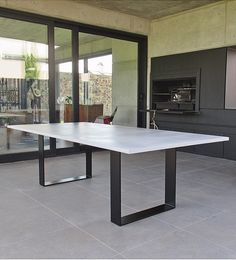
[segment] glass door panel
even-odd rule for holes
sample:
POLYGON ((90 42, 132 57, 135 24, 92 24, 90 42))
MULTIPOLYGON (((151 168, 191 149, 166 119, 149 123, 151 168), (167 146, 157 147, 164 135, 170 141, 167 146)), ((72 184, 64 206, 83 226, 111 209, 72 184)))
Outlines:
MULTIPOLYGON (((47 26, 30 22, 26 22, 5 18, 0 18, 0 154, 9 153, 14 153, 31 151, 37 149, 37 136, 30 134, 12 130, 5 128, 9 124, 27 124, 48 123, 49 119, 48 102, 48 61, 47 26)), ((45 142, 46 148, 49 148, 48 142, 45 142)))
POLYGON ((114 119, 114 124, 124 125, 131 126, 137 126, 137 107, 138 85, 138 43, 128 41, 113 39, 112 42, 112 53, 113 57, 112 72, 112 109, 114 110, 115 107, 118 106, 118 110, 116 115, 114 119))
POLYGON ((138 67, 137 65, 138 47, 137 43, 101 36, 83 33, 79 33, 79 49, 80 59, 83 59, 84 63, 83 70, 81 68, 79 77, 80 109, 80 121, 86 121, 104 123, 110 122, 104 119, 111 116, 116 107, 119 107, 113 121, 114 124, 124 125, 137 126, 137 71, 138 67))
MULTIPOLYGON (((72 122, 73 120, 73 115, 72 92, 72 31, 69 29, 60 28, 56 27, 55 30, 55 86, 56 108, 56 121, 61 123, 72 122)), ((72 143, 63 141, 58 139, 56 144, 57 148, 69 147, 73 145, 72 143)))

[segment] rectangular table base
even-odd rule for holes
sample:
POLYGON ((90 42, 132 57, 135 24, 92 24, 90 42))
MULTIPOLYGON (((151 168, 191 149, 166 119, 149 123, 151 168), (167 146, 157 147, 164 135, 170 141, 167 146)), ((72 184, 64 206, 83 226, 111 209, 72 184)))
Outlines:
POLYGON ((90 151, 86 151, 86 175, 71 177, 61 179, 50 181, 46 181, 45 178, 45 165, 44 158, 45 160, 44 151, 44 136, 39 135, 38 137, 39 153, 39 184, 44 187, 49 186, 70 182, 82 180, 90 178, 92 178, 92 152, 90 151))
POLYGON ((122 221, 117 225, 121 226, 124 225, 140 220, 157 214, 168 211, 175 208, 174 206, 165 204, 164 204, 151 208, 141 211, 128 215, 121 217, 120 221, 122 221))
POLYGON ((53 185, 66 183, 76 181, 87 179, 92 177, 86 177, 86 175, 81 175, 83 176, 70 177, 56 180, 50 181, 45 181, 43 185, 41 186, 49 186, 53 185))
POLYGON ((165 204, 164 204, 131 214, 125 216, 121 216, 121 153, 117 152, 111 151, 110 158, 111 183, 111 222, 120 226, 158 214, 175 208, 176 200, 176 151, 177 150, 173 149, 166 150, 165 167, 165 204))

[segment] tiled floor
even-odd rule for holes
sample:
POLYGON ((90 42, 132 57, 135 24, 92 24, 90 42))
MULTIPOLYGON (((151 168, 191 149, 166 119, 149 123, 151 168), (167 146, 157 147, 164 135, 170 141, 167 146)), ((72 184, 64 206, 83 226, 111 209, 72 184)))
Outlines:
MULTIPOLYGON (((96 152, 93 157, 93 179, 43 188, 38 185, 38 164, 37 160, 31 161, 0 165, 0 258, 236 258, 236 161, 232 161, 178 152, 177 157, 177 205, 176 209, 121 227, 116 226, 110 222, 109 181, 109 152, 96 152)), ((122 176, 123 214, 155 205, 164 201, 164 152, 154 152, 145 154, 122 157, 124 170, 122 176)), ((52 179, 56 177, 70 176, 85 172, 84 155, 71 156, 48 159, 46 163, 47 178, 52 179)))

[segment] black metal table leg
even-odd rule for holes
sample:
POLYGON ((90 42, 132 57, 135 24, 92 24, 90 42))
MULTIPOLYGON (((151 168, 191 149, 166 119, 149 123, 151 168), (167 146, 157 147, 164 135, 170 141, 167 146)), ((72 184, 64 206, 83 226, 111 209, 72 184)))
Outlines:
POLYGON ((110 162, 111 184, 111 222, 112 222, 120 226, 131 223, 135 221, 143 219, 175 208, 176 178, 176 149, 170 149, 166 151, 166 166, 165 171, 166 169, 165 198, 165 204, 159 205, 155 207, 149 208, 142 211, 136 212, 132 214, 124 216, 121 216, 121 153, 112 151, 110 153, 110 162))
POLYGON ((121 153, 111 151, 110 158, 110 168, 111 174, 110 179, 111 185, 110 183, 111 193, 111 222, 112 222, 118 225, 122 225, 121 220, 121 153))
POLYGON ((174 149, 168 149, 170 150, 166 150, 166 152, 165 157, 166 155, 165 162, 165 204, 170 206, 175 207, 176 201, 176 150, 174 149))
MULTIPOLYGON (((6 132, 7 132, 7 148, 9 150, 10 149, 10 133, 11 133, 11 129, 8 128, 6 128, 6 132)), ((6 126, 7 127, 7 126, 6 126)))
POLYGON ((45 165, 44 161, 45 157, 44 152, 44 136, 40 135, 38 136, 39 156, 39 184, 45 187, 48 186, 65 183, 70 182, 92 178, 92 154, 91 150, 87 150, 86 153, 86 175, 78 176, 74 177, 70 177, 57 180, 50 181, 46 181, 45 178, 45 165))
POLYGON ((90 149, 86 151, 86 177, 88 178, 92 178, 92 153, 91 149, 90 149))
POLYGON ((45 175, 44 158, 44 136, 40 135, 38 137, 39 154, 39 184, 43 186, 45 186, 45 175))

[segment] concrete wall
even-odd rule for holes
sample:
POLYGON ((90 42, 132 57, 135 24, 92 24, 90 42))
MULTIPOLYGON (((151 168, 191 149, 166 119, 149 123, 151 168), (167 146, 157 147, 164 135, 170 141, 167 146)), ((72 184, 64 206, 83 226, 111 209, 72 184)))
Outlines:
POLYGON ((114 120, 114 124, 134 126, 137 126, 137 63, 137 43, 135 43, 119 40, 113 39, 112 42, 113 66, 112 83, 112 103, 113 109, 118 105, 118 111, 114 120))
POLYGON ((97 40, 92 41, 87 43, 81 44, 79 46, 79 55, 83 57, 84 56, 99 53, 97 54, 102 53, 107 51, 109 52, 112 48, 112 39, 108 37, 104 37, 104 38, 97 40))
POLYGON ((149 38, 149 57, 154 57, 168 55, 172 54, 189 52, 199 50, 215 48, 227 46, 236 45, 236 0, 228 1, 226 0, 213 4, 174 15, 157 20, 151 22, 149 38))
POLYGON ((0 0, 0 7, 2 7, 45 15, 78 22, 104 27, 126 31, 131 32, 143 34, 148 34, 149 30, 149 21, 145 19, 109 10, 101 9, 83 4, 77 3, 75 1, 65 0, 0 0))

